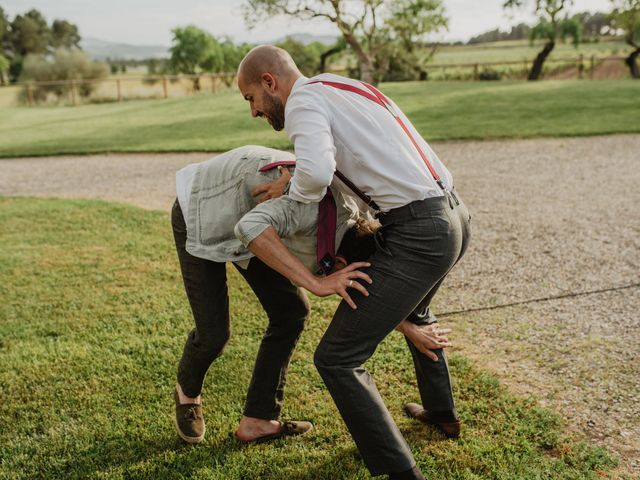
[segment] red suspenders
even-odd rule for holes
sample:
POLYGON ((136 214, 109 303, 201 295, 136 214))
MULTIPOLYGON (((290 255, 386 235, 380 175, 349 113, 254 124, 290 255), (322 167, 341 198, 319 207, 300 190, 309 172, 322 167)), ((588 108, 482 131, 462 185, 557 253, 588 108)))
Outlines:
MULTIPOLYGON (((319 210, 317 246, 317 261, 322 273, 329 274, 335 263, 336 206, 331 191, 327 188, 327 193, 320 203, 319 210)), ((430 173, 440 188, 447 193, 443 182, 398 113, 396 113, 389 101, 379 90, 365 82, 361 82, 369 91, 369 92, 345 83, 318 80, 306 84, 318 83, 358 94, 385 108, 393 117, 407 135, 418 152, 430 173)), ((375 210, 380 211, 379 207, 374 200, 362 191, 339 171, 335 170, 336 176, 361 199, 375 210)))
POLYGON ((265 165, 259 169, 259 172, 263 173, 271 170, 277 167, 282 166, 295 166, 296 163, 295 160, 283 160, 281 161, 276 161, 269 164, 265 165))
MULTIPOLYGON (((361 82, 370 92, 361 89, 346 83, 318 80, 316 81, 308 82, 307 85, 318 83, 354 93, 364 97, 383 107, 394 117, 396 121, 407 135, 418 152, 435 181, 442 190, 446 192, 443 182, 437 173, 413 136, 401 118, 399 114, 395 112, 388 99, 376 88, 364 82, 361 82)), ((336 171, 336 175, 343 181, 342 174, 336 171)))

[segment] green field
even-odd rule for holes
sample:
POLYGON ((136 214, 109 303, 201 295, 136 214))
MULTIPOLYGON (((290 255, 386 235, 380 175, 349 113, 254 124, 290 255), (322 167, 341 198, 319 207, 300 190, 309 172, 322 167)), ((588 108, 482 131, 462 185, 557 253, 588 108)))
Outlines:
MULTIPOLYGON (((443 46, 439 48, 434 56, 432 63, 437 64, 455 64, 526 61, 530 64, 544 45, 544 42, 537 41, 533 44, 525 40, 511 41, 492 42, 468 45, 443 46)), ((586 60, 593 55, 597 58, 612 56, 625 56, 633 49, 623 41, 616 39, 606 40, 595 43, 582 43, 576 48, 569 42, 565 43, 561 42, 557 43, 549 58, 549 60, 571 58, 577 59, 582 54, 586 60)))
MULTIPOLYGON (((193 324, 179 274, 167 214, 105 202, 0 198, 0 464, 0 479, 146 478, 163 480, 189 478, 229 480, 252 479, 364 479, 369 477, 345 428, 312 363, 312 353, 336 306, 336 299, 312 299, 312 315, 292 361, 284 417, 312 419, 317 428, 313 435, 256 446, 243 446, 231 435, 240 417, 251 368, 266 319, 252 293, 236 272, 230 269, 232 338, 221 358, 213 366, 205 383, 204 406, 208 425, 206 441, 197 447, 186 446, 177 438, 171 418, 176 367, 185 336, 193 324)), ((417 400, 410 356, 400 335, 394 334, 384 342, 368 365, 428 479, 606 479, 616 463, 606 453, 565 436, 565 428, 557 415, 536 405, 534 400, 514 397, 494 378, 457 354, 450 359, 459 412, 466 427, 460 440, 450 441, 401 415, 402 403, 417 400)))
MULTIPOLYGON (((179 99, 138 101, 73 107, 3 108, 0 118, 0 153, 1 157, 115 152, 221 151, 247 144, 260 144, 287 149, 291 146, 284 133, 275 134, 265 121, 251 118, 248 106, 237 91, 230 90, 214 95, 207 94, 179 99)), ((394 98, 427 140, 514 138, 605 134, 640 132, 640 82, 630 80, 608 81, 567 81, 536 82, 411 82, 382 84, 382 90, 394 98)))
MULTIPOLYGON (((470 80, 474 78, 473 64, 479 64, 478 73, 489 71, 499 74, 502 79, 525 80, 534 59, 544 46, 544 42, 538 40, 533 44, 525 40, 482 43, 471 45, 440 46, 427 68, 431 80, 470 80), (457 65, 453 67, 437 68, 438 65, 457 65), (514 64, 504 64, 504 62, 517 62, 514 64), (465 67, 459 65, 471 65, 465 67)), ((604 62, 601 60, 607 57, 623 57, 629 54, 632 48, 620 39, 605 39, 596 43, 582 43, 576 48, 570 43, 558 42, 545 63, 543 70, 543 79, 577 79, 579 75, 577 66, 582 55, 583 74, 585 78, 590 75, 592 56, 594 60, 593 68, 598 79, 620 79, 629 77, 628 69, 621 60, 604 62)))

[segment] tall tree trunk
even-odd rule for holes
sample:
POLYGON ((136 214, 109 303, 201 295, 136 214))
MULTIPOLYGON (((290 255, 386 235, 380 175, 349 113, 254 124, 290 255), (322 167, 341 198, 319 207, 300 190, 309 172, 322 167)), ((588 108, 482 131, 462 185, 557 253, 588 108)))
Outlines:
POLYGON ((636 47, 636 48, 625 60, 625 64, 629 67, 632 78, 636 79, 640 79, 640 68, 639 68, 636 60, 640 53, 640 47, 636 47))
POLYGON ((375 86, 377 83, 375 79, 373 62, 369 59, 364 60, 360 59, 360 80, 375 86))
POLYGON ((360 79, 365 82, 372 84, 374 84, 374 59, 366 52, 361 44, 352 31, 345 26, 343 22, 338 21, 338 26, 341 30, 346 43, 351 47, 358 59, 360 70, 360 79))
POLYGON ((318 69, 320 73, 324 73, 326 70, 326 62, 329 57, 343 50, 344 48, 343 44, 341 45, 337 45, 322 53, 320 57, 320 63, 318 69))
POLYGON ((543 50, 539 53, 534 61, 530 72, 528 76, 528 80, 538 80, 542 72, 543 65, 546 59, 551 52, 555 46, 555 42, 551 41, 544 46, 543 50))

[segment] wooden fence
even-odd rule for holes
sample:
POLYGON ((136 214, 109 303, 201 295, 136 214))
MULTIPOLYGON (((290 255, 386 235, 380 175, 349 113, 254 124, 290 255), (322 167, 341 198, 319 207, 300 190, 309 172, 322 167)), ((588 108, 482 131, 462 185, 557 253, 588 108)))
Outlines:
MULTIPOLYGON (((593 79, 596 67, 599 62, 608 61, 624 61, 625 57, 610 56, 608 57, 597 57, 593 55, 588 58, 581 54, 576 58, 548 58, 544 64, 547 68, 553 64, 559 64, 565 67, 576 66, 578 73, 578 79, 586 78, 593 79)), ((429 72, 440 70, 444 72, 448 69, 472 69, 471 79, 475 80, 479 80, 481 75, 481 69, 493 68, 504 66, 522 66, 522 74, 528 74, 533 62, 530 60, 522 60, 518 61, 507 61, 476 63, 456 64, 428 64, 425 69, 429 72)))
MULTIPOLYGON (((70 80, 27 82, 22 82, 15 85, 22 87, 25 101, 30 107, 36 104, 35 94, 42 90, 58 88, 59 96, 66 95, 72 105, 80 104, 81 90, 87 87, 93 91, 99 85, 104 96, 91 101, 115 101, 120 102, 127 98, 169 98, 172 86, 180 82, 184 88, 184 81, 192 82, 189 87, 183 89, 187 91, 209 91, 216 94, 220 89, 231 87, 235 81, 235 73, 218 73, 214 74, 166 76, 130 76, 115 78, 88 80, 70 80), (148 89, 153 86, 157 91, 151 95, 143 95, 127 94, 125 86, 132 81, 148 89)), ((474 80, 481 80, 483 74, 498 67, 521 66, 520 74, 525 77, 531 66, 531 60, 509 61, 457 64, 428 64, 426 68, 430 78, 434 78, 433 72, 441 71, 444 75, 448 70, 466 70, 467 74, 462 77, 474 80)), ((576 67, 578 79, 586 78, 593 79, 595 69, 600 62, 609 61, 623 61, 625 57, 600 57, 592 56, 588 58, 581 55, 576 58, 550 58, 545 62, 545 66, 558 65, 562 68, 576 67)))
POLYGON ((173 84, 189 81, 193 84, 186 90, 199 91, 206 89, 216 94, 221 88, 230 87, 235 83, 235 73, 218 73, 214 74, 185 75, 144 76, 131 76, 115 78, 97 79, 78 79, 50 81, 28 81, 15 84, 24 88, 26 102, 30 107, 35 104, 35 93, 40 89, 53 88, 57 87, 68 94, 73 105, 80 103, 80 92, 83 87, 94 89, 98 86, 104 91, 111 91, 111 99, 121 103, 126 97, 126 84, 136 83, 148 87, 157 85, 161 86, 160 94, 154 97, 168 99, 173 84))

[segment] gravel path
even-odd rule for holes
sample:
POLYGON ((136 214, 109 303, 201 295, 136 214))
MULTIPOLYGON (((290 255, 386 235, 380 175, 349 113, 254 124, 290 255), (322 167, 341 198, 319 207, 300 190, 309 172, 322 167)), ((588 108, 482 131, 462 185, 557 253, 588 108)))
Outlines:
MULTIPOLYGON (((602 137, 442 143, 433 146, 454 173, 457 187, 473 214, 474 236, 468 255, 450 276, 435 305, 436 313, 483 307, 571 293, 605 289, 640 283, 640 188, 640 135, 618 135, 602 137)), ((640 290, 638 287, 450 316, 445 321, 455 326, 456 349, 496 372, 515 391, 534 394, 567 416, 569 426, 621 456, 625 470, 640 473, 640 290)), ((174 173, 183 165, 208 158, 211 154, 130 154, 0 160, 0 195, 23 195, 105 199, 132 203, 147 208, 168 210, 175 196, 174 173)))

